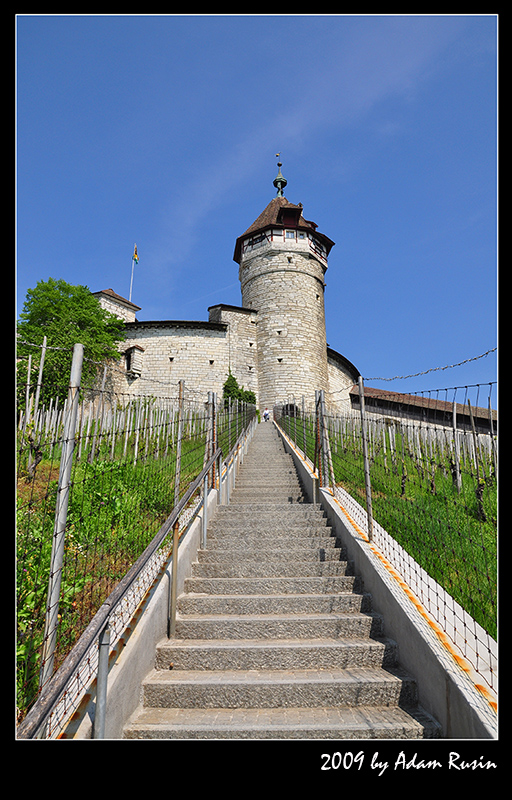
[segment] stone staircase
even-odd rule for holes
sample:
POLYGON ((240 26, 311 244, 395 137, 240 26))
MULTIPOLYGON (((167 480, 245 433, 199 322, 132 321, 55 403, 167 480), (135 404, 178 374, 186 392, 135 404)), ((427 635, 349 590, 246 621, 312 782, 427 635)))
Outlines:
POLYGON ((397 665, 396 644, 383 635, 382 618, 372 611, 371 599, 351 571, 321 509, 304 501, 293 460, 286 453, 273 423, 259 424, 238 477, 229 506, 219 506, 208 529, 207 550, 200 550, 192 573, 179 600, 175 639, 162 641, 157 648, 155 667, 143 684, 143 702, 124 729, 124 739, 402 739, 437 738, 440 734, 438 723, 418 707, 415 682, 397 665))

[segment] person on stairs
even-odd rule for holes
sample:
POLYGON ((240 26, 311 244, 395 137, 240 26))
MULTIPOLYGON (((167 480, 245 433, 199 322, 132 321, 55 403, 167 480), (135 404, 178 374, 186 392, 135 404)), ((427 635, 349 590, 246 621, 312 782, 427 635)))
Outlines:
POLYGON ((264 419, 265 422, 269 420, 270 416, 270 412, 269 412, 268 408, 265 408, 263 415, 264 419))

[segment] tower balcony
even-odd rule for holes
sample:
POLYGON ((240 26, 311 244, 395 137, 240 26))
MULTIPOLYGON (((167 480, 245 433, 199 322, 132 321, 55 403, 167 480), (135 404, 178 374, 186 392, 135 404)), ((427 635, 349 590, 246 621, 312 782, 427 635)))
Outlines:
POLYGON ((255 255, 259 255, 265 250, 292 251, 301 252, 319 260, 322 265, 327 269, 327 250, 324 244, 311 232, 295 228, 272 228, 258 232, 244 239, 241 245, 241 256, 244 260, 255 255))

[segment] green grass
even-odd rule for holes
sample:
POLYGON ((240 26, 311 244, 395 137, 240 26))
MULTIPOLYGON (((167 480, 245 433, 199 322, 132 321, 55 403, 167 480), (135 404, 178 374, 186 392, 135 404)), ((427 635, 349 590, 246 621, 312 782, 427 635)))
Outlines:
MULTIPOLYGON (((145 462, 78 462, 73 471, 66 529, 64 560, 59 608, 60 617, 56 666, 63 660, 104 600, 153 538, 174 505, 175 452, 167 456, 145 462)), ((40 651, 43 638, 57 487, 56 475, 42 490, 39 479, 48 474, 48 465, 42 461, 36 474, 35 486, 20 485, 17 516, 17 542, 18 704, 21 709, 25 708, 37 691, 40 651), (27 488, 32 493, 44 491, 45 502, 26 503, 27 488)), ((181 494, 202 468, 202 457, 198 460, 197 442, 189 451, 185 442, 182 453, 181 494)))
MULTIPOLYGON (((478 476, 472 464, 461 465, 461 489, 458 493, 452 477, 451 454, 446 447, 437 446, 433 454, 415 450, 399 431, 395 434, 395 450, 393 455, 388 430, 385 451, 382 441, 370 447, 370 468, 373 518, 495 639, 497 628, 497 487, 491 463, 480 463, 478 476)), ((335 482, 346 490, 365 508, 364 466, 361 440, 348 435, 329 434, 335 482)), ((302 450, 304 445, 303 420, 281 419, 284 428, 302 450)), ((308 456, 313 460, 315 443, 313 423, 307 421, 305 442, 308 456)))
MULTIPOLYGON (((61 588, 59 630, 55 666, 62 662, 100 606, 154 537, 174 506, 176 461, 176 428, 173 445, 170 426, 160 438, 139 436, 135 461, 136 432, 130 432, 125 452, 124 435, 118 436, 113 448, 109 435, 97 439, 94 460, 89 464, 92 436, 87 450, 83 449, 79 460, 76 447, 66 527, 64 563, 61 588)), ((50 449, 38 464, 33 477, 29 475, 27 453, 23 453, 18 465, 17 544, 18 708, 22 716, 37 695, 41 647, 43 640, 58 478, 58 448, 50 459, 50 449)), ((181 451, 180 498, 203 468, 206 434, 199 418, 196 425, 185 425, 181 451)), ((219 443, 226 457, 243 427, 242 415, 231 414, 229 419, 219 419, 219 443)))

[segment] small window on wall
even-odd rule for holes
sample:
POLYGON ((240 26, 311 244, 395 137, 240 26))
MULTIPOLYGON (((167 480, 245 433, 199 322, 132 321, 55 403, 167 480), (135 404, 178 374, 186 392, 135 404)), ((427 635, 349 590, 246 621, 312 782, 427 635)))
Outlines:
POLYGON ((133 377, 136 377, 140 375, 142 371, 142 361, 143 349, 137 346, 134 346, 127 349, 124 354, 125 356, 125 360, 126 372, 133 377))
POLYGON ((295 232, 292 230, 286 230, 286 238, 289 239, 295 239, 295 232))

